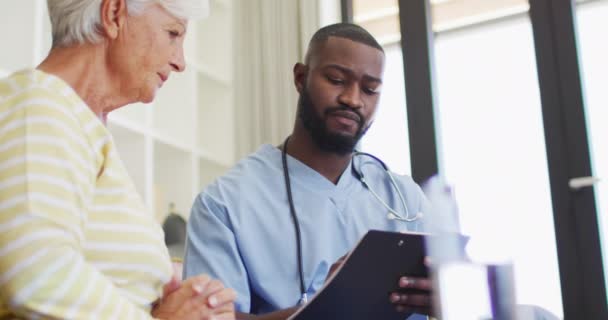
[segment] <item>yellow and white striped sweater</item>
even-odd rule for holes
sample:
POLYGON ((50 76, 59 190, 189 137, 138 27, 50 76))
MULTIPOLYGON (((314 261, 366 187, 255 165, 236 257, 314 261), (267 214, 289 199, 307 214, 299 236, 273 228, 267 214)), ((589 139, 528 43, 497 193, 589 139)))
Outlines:
POLYGON ((120 160, 110 134, 98 118, 71 88, 59 78, 37 70, 31 70, 14 74, 8 78, 0 80, 0 318, 119 319, 150 319, 150 304, 160 296, 163 284, 170 279, 172 269, 160 226, 145 208, 120 160))

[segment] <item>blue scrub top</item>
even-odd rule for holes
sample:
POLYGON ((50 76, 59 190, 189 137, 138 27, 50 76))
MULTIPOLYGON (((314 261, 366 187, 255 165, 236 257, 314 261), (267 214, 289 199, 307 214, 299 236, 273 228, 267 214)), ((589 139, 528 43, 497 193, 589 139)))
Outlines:
MULTIPOLYGON (((184 264, 184 277, 206 273, 223 281, 226 287, 234 288, 237 292, 236 308, 239 312, 259 314, 295 306, 301 296, 299 282, 296 237, 287 199, 280 149, 270 145, 263 145, 259 150, 241 161, 226 174, 207 187, 195 200, 189 221, 187 245, 184 264)), ((304 281, 309 298, 322 286, 332 264, 351 249, 369 229, 395 231, 422 231, 422 221, 404 222, 386 219, 388 211, 351 172, 352 161, 336 185, 298 160, 288 156, 288 164, 294 203, 301 229, 304 281)), ((405 210, 386 172, 376 161, 368 157, 358 156, 354 160, 354 165, 362 171, 371 187, 387 204, 401 215, 405 217, 405 210)), ((421 190, 410 177, 394 175, 397 184, 405 198, 410 216, 422 212, 426 202, 421 190)))

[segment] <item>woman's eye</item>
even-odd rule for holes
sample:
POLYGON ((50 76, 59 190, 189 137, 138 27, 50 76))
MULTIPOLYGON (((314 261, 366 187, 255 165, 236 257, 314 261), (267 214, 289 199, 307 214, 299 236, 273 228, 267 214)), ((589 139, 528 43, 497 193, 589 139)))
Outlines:
POLYGON ((173 30, 169 30, 168 32, 171 37, 174 38, 179 37, 180 33, 179 35, 179 32, 173 30))

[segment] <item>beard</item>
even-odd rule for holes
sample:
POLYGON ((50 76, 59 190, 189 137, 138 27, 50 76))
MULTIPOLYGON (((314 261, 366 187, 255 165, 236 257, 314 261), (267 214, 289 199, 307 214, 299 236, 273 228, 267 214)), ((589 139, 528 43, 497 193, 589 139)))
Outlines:
POLYGON ((360 112, 356 109, 351 108, 347 106, 340 106, 330 107, 325 110, 322 118, 317 112, 308 92, 307 88, 304 88, 298 100, 298 117, 301 121, 304 127, 310 134, 315 145, 323 151, 336 154, 342 156, 347 155, 353 152, 358 142, 370 126, 364 126, 366 120, 360 112), (359 117, 355 134, 351 135, 343 133, 331 132, 326 125, 326 117, 337 111, 347 111, 356 113, 359 117))

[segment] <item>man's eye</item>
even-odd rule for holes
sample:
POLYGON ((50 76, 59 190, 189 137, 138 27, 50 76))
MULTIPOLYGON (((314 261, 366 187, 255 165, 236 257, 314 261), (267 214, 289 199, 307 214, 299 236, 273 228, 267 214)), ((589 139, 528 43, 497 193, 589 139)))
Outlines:
POLYGON ((338 78, 328 77, 327 78, 331 83, 336 84, 343 84, 344 82, 344 80, 338 78))
POLYGON ((379 89, 375 88, 364 88, 363 91, 367 94, 372 95, 377 94, 379 93, 379 89))
POLYGON ((178 31, 173 30, 169 30, 168 32, 171 37, 174 38, 179 37, 179 35, 180 35, 178 31))

